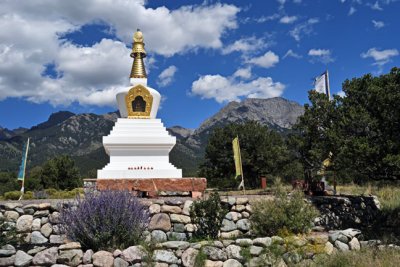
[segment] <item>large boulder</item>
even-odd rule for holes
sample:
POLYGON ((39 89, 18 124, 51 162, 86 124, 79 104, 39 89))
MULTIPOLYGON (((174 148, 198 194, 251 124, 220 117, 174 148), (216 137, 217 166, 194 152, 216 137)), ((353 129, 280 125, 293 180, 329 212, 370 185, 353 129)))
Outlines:
POLYGON ((249 219, 243 219, 239 220, 236 224, 238 229, 244 231, 249 231, 250 229, 250 223, 249 219))
POLYGON ((230 246, 226 247, 226 251, 228 258, 236 259, 241 260, 243 259, 243 258, 240 253, 241 251, 241 247, 236 245, 228 245, 230 246))
POLYGON ((32 227, 33 217, 32 215, 23 215, 19 217, 16 222, 16 230, 19 232, 30 232, 32 227))
POLYGON ((162 262, 172 264, 178 264, 179 262, 178 258, 177 258, 173 252, 165 250, 155 250, 153 253, 153 261, 160 262, 162 262))
POLYGON ((150 230, 162 230, 165 232, 169 231, 171 228, 171 221, 169 216, 168 215, 168 214, 163 213, 160 213, 153 215, 150 221, 148 228, 150 230))
POLYGON ((223 219, 222 224, 221 231, 224 232, 229 232, 237 229, 237 228, 236 224, 232 221, 231 220, 223 219))
POLYGON ((227 260, 227 256, 226 252, 225 252, 221 249, 210 246, 206 246, 204 247, 203 248, 203 253, 207 255, 208 259, 216 261, 223 261, 227 260))
POLYGON ((191 218, 189 216, 185 215, 175 214, 171 214, 170 217, 172 222, 179 223, 181 223, 186 224, 191 223, 191 218))
POLYGON ((16 252, 14 265, 18 267, 23 267, 27 266, 31 263, 33 258, 32 256, 28 254, 23 251, 20 250, 16 252))
POLYGON ((58 260, 59 263, 68 264, 66 265, 73 266, 77 266, 82 263, 83 253, 84 252, 80 249, 74 249, 62 250, 60 249, 58 260))
POLYGON ((167 241, 167 236, 164 231, 159 230, 155 230, 151 232, 151 241, 154 243, 161 243, 167 241))
POLYGON ((58 253, 58 248, 56 247, 52 247, 50 248, 37 253, 33 258, 32 263, 35 265, 44 265, 49 266, 55 264, 56 264, 58 253))
POLYGON ((16 249, 11 245, 5 245, 0 248, 0 257, 5 257, 13 255, 16 253, 16 249))
POLYGON ((194 266, 195 260, 199 252, 199 251, 193 248, 187 248, 183 253, 181 257, 183 266, 187 267, 191 267, 194 266))
POLYGON ((90 264, 92 261, 92 257, 94 253, 93 250, 89 249, 90 250, 87 250, 84 254, 82 260, 84 265, 85 264, 90 264))
POLYGON ((48 239, 41 234, 41 232, 37 231, 33 231, 31 235, 30 242, 32 244, 42 244, 48 242, 48 239))
POLYGON ((114 259, 113 254, 107 251, 99 251, 95 253, 94 253, 92 257, 93 261, 93 265, 96 267, 113 267, 114 261, 114 259))
POLYGON ((145 249, 141 246, 132 246, 122 251, 121 258, 126 261, 130 263, 136 263, 141 262, 143 258, 147 255, 145 249))
POLYGON ((223 263, 223 267, 242 267, 243 265, 238 261, 234 259, 229 259, 223 263))

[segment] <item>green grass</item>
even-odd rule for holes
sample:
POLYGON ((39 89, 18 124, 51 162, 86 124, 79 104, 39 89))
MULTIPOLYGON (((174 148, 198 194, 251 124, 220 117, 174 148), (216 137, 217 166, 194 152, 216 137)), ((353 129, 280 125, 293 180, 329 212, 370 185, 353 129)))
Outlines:
POLYGON ((340 194, 363 195, 367 195, 371 194, 377 196, 382 206, 382 209, 387 210, 392 210, 400 208, 400 186, 392 185, 386 185, 380 186, 368 184, 369 185, 362 186, 351 184, 349 185, 343 185, 337 186, 337 190, 340 194))
MULTIPOLYGON (((74 199, 78 193, 79 193, 82 197, 84 192, 83 188, 77 188, 70 190, 58 190, 50 188, 51 189, 45 189, 39 198, 35 198, 35 196, 34 192, 30 191, 25 192, 23 199, 27 200, 30 199, 74 199)), ((0 200, 18 200, 20 196, 20 191, 12 191, 8 192, 5 192, 3 196, 0 196, 0 200)))
POLYGON ((311 267, 381 267, 400 266, 400 254, 399 250, 393 249, 386 249, 380 250, 370 248, 372 249, 364 249, 360 251, 353 251, 345 253, 339 253, 328 256, 326 255, 320 256, 313 262, 308 261, 300 263, 294 266, 311 267))

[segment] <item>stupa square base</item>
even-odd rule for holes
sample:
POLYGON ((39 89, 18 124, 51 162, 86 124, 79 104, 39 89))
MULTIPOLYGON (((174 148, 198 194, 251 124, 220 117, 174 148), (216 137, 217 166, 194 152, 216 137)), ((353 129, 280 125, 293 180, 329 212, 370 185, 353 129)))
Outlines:
POLYGON ((187 178, 114 178, 106 178, 96 179, 96 190, 126 190, 131 191, 137 193, 144 193, 148 196, 153 197, 157 196, 159 192, 190 192, 193 198, 197 198, 202 196, 207 186, 207 182, 206 178, 198 178, 191 177, 187 178))

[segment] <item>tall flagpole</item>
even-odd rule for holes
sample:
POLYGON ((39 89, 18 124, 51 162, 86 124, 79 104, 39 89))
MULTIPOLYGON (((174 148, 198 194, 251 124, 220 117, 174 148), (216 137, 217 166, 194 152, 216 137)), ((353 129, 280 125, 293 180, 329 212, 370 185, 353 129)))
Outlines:
POLYGON ((26 146, 25 155, 25 159, 24 161, 22 183, 21 190, 21 194, 19 200, 21 200, 23 196, 24 192, 25 177, 26 165, 28 153, 29 148, 29 144, 30 138, 28 138, 26 146))
POLYGON ((244 175, 242 167, 242 162, 240 148, 240 142, 238 137, 238 143, 239 153, 239 157, 241 172, 242 180, 239 186, 239 189, 241 185, 243 189, 243 195, 245 195, 245 190, 244 179, 244 175))
POLYGON ((329 81, 329 77, 328 70, 326 70, 326 80, 325 78, 326 88, 327 92, 326 92, 328 96, 328 99, 331 100, 330 87, 329 81))

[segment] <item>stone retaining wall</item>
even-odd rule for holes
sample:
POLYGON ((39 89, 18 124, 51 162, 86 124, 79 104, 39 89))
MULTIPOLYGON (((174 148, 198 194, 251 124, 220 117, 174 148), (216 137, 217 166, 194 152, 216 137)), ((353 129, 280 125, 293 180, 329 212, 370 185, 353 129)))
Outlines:
MULTIPOLYGON (((62 244, 65 237, 60 230, 59 219, 59 205, 47 203, 22 205, 21 203, 14 202, 0 205, 0 217, 4 217, 9 224, 15 225, 18 232, 25 233, 25 241, 32 244, 62 244)), ((356 228, 361 229, 373 223, 379 214, 379 202, 375 196, 367 197, 342 196, 338 197, 314 197, 310 199, 321 212, 321 216, 315 220, 315 225, 329 230, 334 229, 356 228)), ((150 239, 158 242, 173 241, 185 241, 191 238, 195 228, 191 221, 189 214, 193 199, 151 199, 153 200, 141 200, 148 208, 151 216, 147 233, 150 239)), ((258 200, 244 197, 222 197, 221 202, 229 209, 223 220, 220 232, 220 238, 225 239, 251 236, 249 216, 253 213, 251 202, 258 200)))
MULTIPOLYGON (((152 244, 146 247, 140 246, 132 246, 123 250, 116 250, 112 252, 104 251, 83 250, 78 242, 70 242, 60 245, 54 245, 50 247, 37 246, 27 251, 17 250, 12 245, 7 245, 0 248, 0 266, 52 266, 56 267, 67 266, 90 266, 106 267, 149 266, 150 263, 157 267, 175 267, 180 266, 191 267, 197 262, 209 267, 274 266, 284 267, 291 263, 297 263, 301 261, 308 261, 317 260, 320 255, 325 254, 329 255, 338 251, 358 250, 363 246, 379 246, 379 242, 373 241, 360 241, 356 238, 360 235, 360 231, 352 229, 341 231, 336 231, 329 233, 313 233, 307 236, 291 236, 283 238, 277 236, 256 238, 252 239, 246 238, 217 241, 204 241, 192 243, 185 241, 170 241, 152 244)), ((392 246, 390 248, 399 249, 399 247, 392 246)))
POLYGON ((317 226, 322 226, 326 229, 343 229, 351 227, 363 229, 372 226, 380 216, 380 204, 378 198, 375 196, 316 196, 311 198, 312 203, 319 209, 321 216, 314 221, 317 226))

